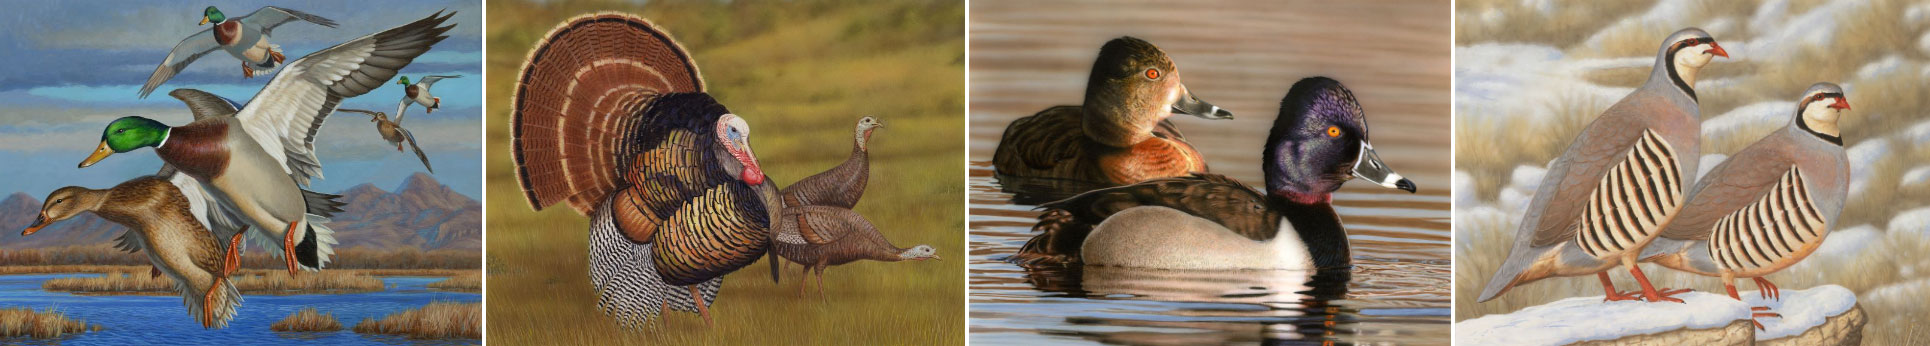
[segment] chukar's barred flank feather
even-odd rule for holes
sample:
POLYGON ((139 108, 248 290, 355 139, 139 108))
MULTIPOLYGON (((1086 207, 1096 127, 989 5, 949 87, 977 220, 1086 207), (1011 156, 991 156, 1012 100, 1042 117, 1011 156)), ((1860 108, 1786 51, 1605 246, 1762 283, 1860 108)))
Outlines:
POLYGON ((1673 148, 1652 130, 1644 130, 1643 134, 1625 156, 1624 160, 1611 169, 1589 197, 1575 236, 1583 251, 1592 256, 1602 256, 1636 248, 1650 240, 1679 208, 1683 199, 1681 173, 1673 148))
MULTIPOLYGON (((647 324, 661 314, 660 309, 666 306, 680 311, 697 312, 694 302, 686 288, 665 283, 658 274, 653 257, 653 244, 632 242, 620 231, 611 212, 613 201, 606 201, 593 211, 589 241, 590 277, 599 297, 598 306, 625 326, 635 328, 647 324)), ((700 284, 706 307, 714 301, 722 283, 721 277, 700 284)))
POLYGON ((1786 260, 1799 259, 1813 248, 1812 243, 1820 243, 1827 231, 1825 220, 1812 201, 1800 168, 1791 168, 1760 200, 1719 220, 1713 228, 1707 251, 1721 268, 1739 272, 1747 272, 1762 268, 1780 265, 1786 260))
POLYGON ((642 19, 627 15, 606 13, 573 18, 550 32, 531 52, 520 74, 514 101, 514 155, 519 177, 529 202, 539 209, 564 200, 584 214, 607 194, 619 188, 621 166, 631 153, 625 143, 637 127, 637 111, 649 98, 668 93, 703 92, 703 84, 695 64, 683 48, 667 34, 642 19))

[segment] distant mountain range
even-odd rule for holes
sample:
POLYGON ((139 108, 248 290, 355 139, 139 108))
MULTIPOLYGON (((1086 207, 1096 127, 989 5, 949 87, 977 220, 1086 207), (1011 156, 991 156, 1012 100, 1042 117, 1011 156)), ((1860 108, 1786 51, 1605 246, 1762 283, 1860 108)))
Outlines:
MULTIPOLYGON (((441 249, 480 250, 482 237, 480 202, 455 192, 423 172, 408 177, 393 193, 370 184, 361 184, 337 193, 346 204, 328 225, 336 231, 337 250, 360 246, 380 250, 414 248, 427 251, 441 249)), ((126 229, 89 213, 51 225, 32 236, 23 237, 18 233, 34 220, 43 203, 38 197, 20 193, 15 193, 0 201, 0 249, 18 249, 75 245, 111 244, 126 229)))

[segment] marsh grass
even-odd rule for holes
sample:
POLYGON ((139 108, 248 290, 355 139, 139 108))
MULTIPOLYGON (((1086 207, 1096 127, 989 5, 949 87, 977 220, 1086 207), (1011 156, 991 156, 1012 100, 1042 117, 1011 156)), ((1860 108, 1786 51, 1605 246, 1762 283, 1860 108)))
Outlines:
POLYGON ((269 330, 279 332, 332 332, 342 330, 343 326, 331 313, 320 313, 315 307, 306 307, 271 325, 269 330))
MULTIPOLYGON (((481 267, 481 254, 476 250, 438 250, 424 251, 412 248, 381 250, 356 247, 337 250, 327 269, 476 269, 481 267)), ((0 268, 69 265, 94 266, 98 265, 115 266, 146 266, 150 264, 146 254, 137 252, 128 253, 104 244, 9 250, 0 250, 0 268)), ((274 269, 285 268, 285 261, 257 251, 242 253, 242 268, 274 269)))
POLYGON ((964 102, 963 5, 946 1, 912 2, 823 1, 765 2, 653 1, 641 7, 626 3, 590 1, 520 2, 490 2, 488 146, 489 264, 488 273, 489 341, 507 344, 958 344, 964 340, 964 285, 963 247, 964 102), (707 327, 695 313, 669 312, 653 327, 626 331, 596 307, 596 295, 587 277, 587 218, 561 206, 534 213, 523 199, 509 156, 509 102, 517 71, 532 44, 561 21, 584 13, 607 10, 636 13, 667 29, 694 55, 711 93, 758 130, 752 144, 767 174, 781 187, 836 165, 850 154, 852 125, 859 116, 876 115, 887 126, 873 135, 870 182, 856 211, 868 218, 897 246, 932 245, 946 261, 893 263, 859 262, 826 270, 826 297, 797 298, 795 264, 780 283, 771 283, 767 263, 755 263, 725 277, 725 286, 711 310, 715 325, 707 327))
POLYGON ((380 319, 366 318, 353 327, 354 332, 362 334, 376 334, 403 335, 410 339, 480 339, 482 335, 483 314, 480 303, 434 302, 422 307, 390 314, 380 319))
MULTIPOLYGON (((1814 257, 1767 278, 1791 290, 1833 283, 1853 290, 1870 317, 1864 341, 1874 344, 1922 344, 1930 340, 1930 331, 1918 327, 1930 314, 1920 298, 1930 292, 1930 237, 1919 230, 1892 229, 1891 222, 1901 212, 1930 206, 1930 184, 1900 181, 1905 172, 1930 162, 1930 151, 1902 130, 1924 123, 1930 106, 1921 77, 1930 55, 1916 49, 1915 41, 1928 27, 1909 27, 1898 19, 1913 2, 1878 0, 1849 4, 1855 7, 1837 14, 1835 26, 1807 29, 1833 31, 1830 39, 1816 46, 1792 46, 1785 51, 1756 51, 1749 58, 1720 59, 1705 70, 1703 81, 1715 81, 1697 87, 1705 123, 1737 108, 1762 102, 1793 102, 1808 85, 1824 80, 1846 86, 1853 107, 1839 122, 1847 147, 1884 142, 1890 151, 1867 165, 1855 165, 1851 170, 1869 174, 1864 189, 1853 191, 1837 224, 1839 229, 1868 224, 1883 232, 1866 247, 1846 257, 1814 257), (1861 73, 1874 62, 1898 58, 1891 72, 1861 73)), ((1478 212, 1457 204, 1455 260, 1455 319, 1459 321, 1577 296, 1596 296, 1603 293, 1594 277, 1552 278, 1522 286, 1488 303, 1473 302, 1512 246, 1519 210, 1478 212)), ((1571 139, 1573 132, 1532 127, 1534 122, 1514 119, 1546 119, 1543 114, 1476 114, 1461 112, 1456 119, 1457 168, 1474 178, 1477 200, 1492 201, 1518 165, 1542 166, 1562 149, 1544 143, 1571 139)), ((1590 29, 1551 27, 1544 30, 1578 30, 1582 32, 1510 33, 1521 36, 1599 37, 1600 46, 1550 42, 1576 59, 1651 57, 1662 36, 1678 28, 1670 25, 1634 26, 1619 24, 1590 29)), ((1704 2, 1697 4, 1687 26, 1722 18, 1736 24, 1716 34, 1719 42, 1741 42, 1783 27, 1748 27, 1758 1, 1704 2)), ((1789 118, 1773 117, 1775 124, 1742 126, 1732 133, 1703 137, 1702 154, 1731 154, 1760 138, 1762 130, 1779 126, 1789 118)), ((1644 271, 1658 286, 1691 288, 1707 292, 1724 292, 1718 280, 1643 264, 1644 271)), ((1602 86, 1633 87, 1647 77, 1646 67, 1595 70, 1576 77, 1602 86)), ((1580 105, 1554 116, 1564 119, 1589 119, 1608 104, 1580 105)), ((1811 0, 1790 2, 1789 17, 1826 6, 1845 5, 1811 0)), ((1625 267, 1610 271, 1619 288, 1636 287, 1625 267)), ((1459 43, 1511 42, 1502 38, 1462 36, 1459 43)), ((1492 6, 1522 6, 1516 1, 1497 1, 1492 6)), ((1754 290, 1744 279, 1738 290, 1754 290)), ((1531 13, 1515 7, 1507 13, 1531 13)), ((1568 97, 1563 102, 1583 103, 1568 97)))
MULTIPOLYGON (((317 272, 303 272, 292 277, 282 270, 249 269, 237 273, 229 278, 242 294, 312 294, 316 293, 337 294, 382 291, 384 287, 381 281, 365 272, 350 270, 325 270, 317 272)), ((164 275, 152 276, 144 267, 133 271, 113 271, 99 277, 77 277, 49 279, 42 284, 44 290, 98 295, 113 294, 154 294, 169 295, 178 294, 172 279, 164 275)))
POLYGON ((473 272, 450 277, 444 280, 431 283, 426 286, 431 289, 450 291, 463 292, 480 293, 482 289, 482 276, 480 272, 473 272))
POLYGON ((99 325, 89 325, 85 321, 70 319, 60 312, 51 309, 44 311, 35 311, 29 308, 6 308, 0 310, 0 338, 27 337, 38 339, 46 339, 59 338, 65 335, 85 332, 103 330, 99 325))

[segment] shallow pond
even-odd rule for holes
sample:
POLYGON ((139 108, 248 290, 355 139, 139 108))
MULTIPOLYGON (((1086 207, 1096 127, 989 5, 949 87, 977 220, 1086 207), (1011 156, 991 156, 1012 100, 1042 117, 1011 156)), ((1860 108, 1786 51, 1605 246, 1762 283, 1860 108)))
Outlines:
POLYGON ((50 340, 0 339, 0 343, 84 345, 177 344, 216 344, 239 345, 277 344, 357 345, 472 345, 480 342, 472 339, 444 340, 409 340, 399 336, 379 336, 358 334, 348 330, 365 318, 375 318, 441 301, 458 302, 480 302, 480 294, 427 290, 427 284, 445 279, 441 277, 380 277, 388 289, 377 292, 346 294, 244 295, 236 316, 226 329, 204 329, 188 315, 179 295, 78 295, 42 290, 42 282, 53 278, 99 276, 99 274, 38 274, 33 275, 0 275, 0 307, 25 307, 41 311, 53 309, 71 318, 102 327, 103 331, 83 333, 50 340), (299 310, 312 306, 325 313, 331 313, 343 324, 344 330, 330 333, 283 333, 269 330, 269 326, 299 310))

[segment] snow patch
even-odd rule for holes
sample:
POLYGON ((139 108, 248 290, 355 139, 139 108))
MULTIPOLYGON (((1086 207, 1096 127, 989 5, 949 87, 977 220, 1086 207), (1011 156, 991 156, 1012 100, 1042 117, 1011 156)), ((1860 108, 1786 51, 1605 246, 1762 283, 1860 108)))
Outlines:
POLYGON ((1905 60, 1902 56, 1893 54, 1865 65, 1858 70, 1857 74, 1857 78, 1867 80, 1872 80, 1882 78, 1899 72, 1905 64, 1905 60))
MULTIPOLYGON (((1570 298, 1527 308, 1512 313, 1488 315, 1454 324, 1456 344, 1485 345, 1560 345, 1593 340, 1610 340, 1625 336, 1647 334, 1683 329, 1704 329, 1721 328, 1737 320, 1750 318, 1750 308, 1747 303, 1722 295, 1700 292, 1691 292, 1675 296, 1684 300, 1685 304, 1632 301, 1603 302, 1602 296, 1570 298)), ((1786 299, 1790 291, 1784 291, 1786 299)))
POLYGON ((1451 176, 1451 187, 1454 192, 1453 203, 1457 206, 1471 206, 1480 202, 1475 195, 1475 180, 1470 174, 1465 171, 1459 170, 1454 170, 1451 176))
POLYGON ((1930 23, 1930 3, 1922 3, 1912 6, 1905 10, 1902 16, 1902 20, 1906 28, 1919 28, 1930 23))
POLYGON ((1590 102, 1606 106, 1626 95, 1632 88, 1603 87, 1587 82, 1583 75, 1589 71, 1630 65, 1646 67, 1649 63, 1639 59, 1590 59, 1569 62, 1559 48, 1543 45, 1482 43, 1455 48, 1455 105, 1457 113, 1465 119, 1499 121, 1517 117, 1532 121, 1548 121, 1559 106, 1577 102, 1590 102))
POLYGON ((1727 156, 1722 154, 1708 154, 1701 157, 1699 162, 1697 175, 1696 176, 1698 182, 1712 170, 1727 158, 1727 156))
MULTIPOLYGON (((1807 12, 1785 19, 1771 19, 1771 17, 1782 17, 1775 11, 1787 11, 1787 9, 1759 9, 1757 18, 1751 20, 1751 28, 1758 33, 1740 49, 1729 49, 1736 58, 1761 61, 1779 61, 1796 55, 1787 53, 1806 47, 1823 47, 1835 36, 1838 30, 1837 20, 1858 7, 1868 5, 1860 1, 1836 1, 1819 5, 1807 12)), ((1770 3, 1786 7, 1787 3, 1770 3)))
POLYGON ((1921 165, 1913 168, 1905 172, 1902 176, 1899 182, 1899 187, 1908 188, 1921 188, 1926 186, 1930 186, 1930 165, 1921 165))
POLYGON ((1860 225, 1858 226, 1830 231, 1826 239, 1812 255, 1812 259, 1817 258, 1840 259, 1850 259, 1862 255, 1861 251, 1878 240, 1882 235, 1881 231, 1870 225, 1860 225))
POLYGON ((1923 144, 1930 143, 1930 121, 1924 121, 1911 126, 1902 133, 1902 138, 1906 143, 1919 144, 1923 144))
POLYGON ((1497 195, 1496 206, 1507 210, 1525 211, 1531 202, 1546 173, 1546 169, 1539 167, 1527 165, 1520 165, 1511 173, 1509 185, 1505 186, 1497 195))
MULTIPOLYGON (((1871 167, 1880 160, 1888 156, 1892 151, 1889 140, 1869 140, 1855 145, 1846 150, 1850 167, 1871 167)), ((1852 196, 1860 195, 1866 186, 1873 173, 1871 169, 1852 169, 1849 190, 1852 196)))
POLYGON ((1788 124, 1795 113, 1796 103, 1787 101, 1769 101, 1742 106, 1703 121, 1701 128, 1701 142, 1706 143, 1721 143, 1740 139, 1746 143, 1752 143, 1761 138, 1769 132, 1788 124))
POLYGON ((1893 233, 1907 232, 1914 233, 1923 233, 1930 230, 1930 207, 1929 207, 1900 212, 1890 220, 1888 227, 1888 232, 1893 233))

